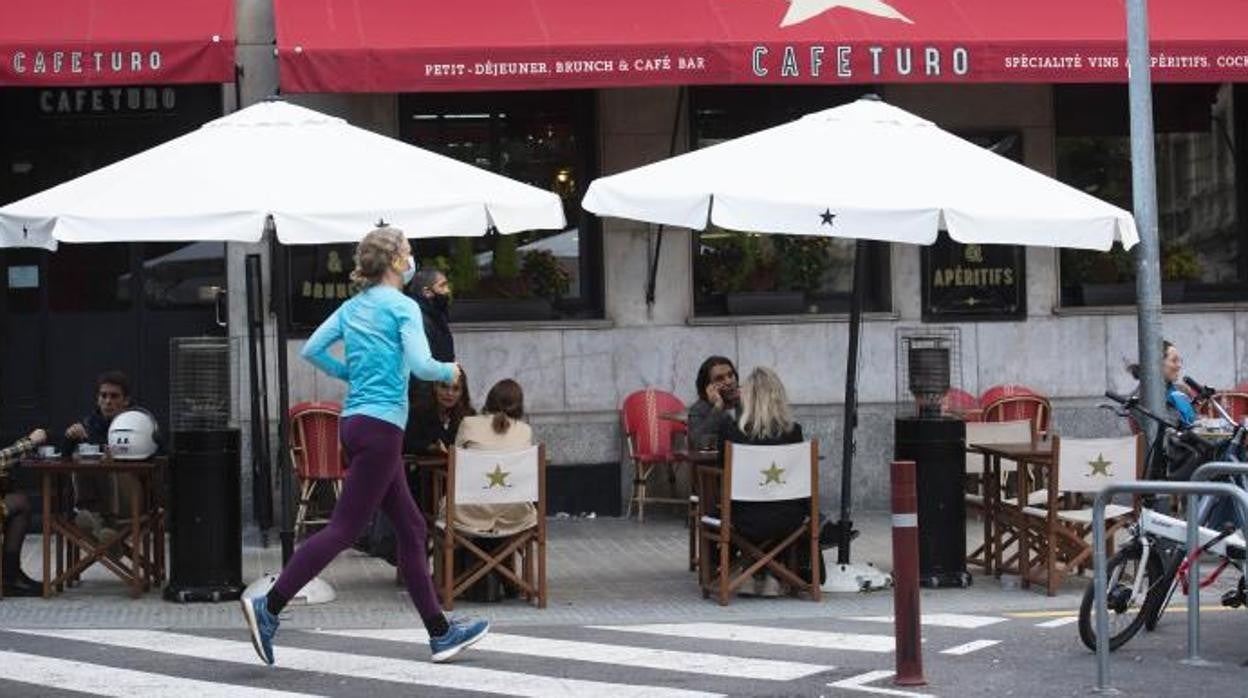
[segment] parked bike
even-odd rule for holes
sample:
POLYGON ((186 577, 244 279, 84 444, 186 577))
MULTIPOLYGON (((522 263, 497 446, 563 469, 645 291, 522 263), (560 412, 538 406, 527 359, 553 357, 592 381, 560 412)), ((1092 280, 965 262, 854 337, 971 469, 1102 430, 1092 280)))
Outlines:
MULTIPOLYGON (((1241 574, 1237 586, 1223 595, 1222 604, 1232 607, 1245 606, 1245 542, 1241 523, 1232 507, 1224 507, 1218 497, 1200 497, 1197 506, 1200 548, 1192 556, 1187 553, 1187 521, 1167 515, 1158 505, 1164 500, 1146 496, 1139 519, 1128 527, 1130 538, 1111 558, 1106 567, 1111 652, 1129 641, 1142 628, 1154 631, 1177 589, 1187 596, 1190 584, 1189 569, 1195 556, 1214 556, 1216 568, 1204 579, 1193 580, 1203 588, 1213 584, 1227 567, 1233 567, 1241 574)), ((1105 395, 1118 405, 1106 405, 1120 416, 1132 418, 1140 425, 1150 420, 1159 427, 1146 455, 1146 479, 1188 481, 1199 466, 1212 461, 1244 461, 1246 426, 1235 423, 1218 402, 1210 400, 1215 391, 1187 378, 1187 382, 1196 393, 1196 403, 1207 402, 1219 413, 1221 429, 1210 432, 1201 425, 1183 426, 1140 405, 1138 397, 1126 397, 1109 392, 1105 395)), ((1088 585, 1081 604, 1078 622, 1080 638, 1091 651, 1096 649, 1093 606, 1095 599, 1093 585, 1088 585)), ((1239 487, 1246 487, 1242 477, 1228 477, 1239 487)))

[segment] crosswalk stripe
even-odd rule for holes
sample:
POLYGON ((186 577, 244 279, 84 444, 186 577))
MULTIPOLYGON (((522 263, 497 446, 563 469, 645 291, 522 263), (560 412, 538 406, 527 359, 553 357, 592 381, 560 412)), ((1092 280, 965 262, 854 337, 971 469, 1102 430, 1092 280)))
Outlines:
MULTIPOLYGON (((927 626, 956 628, 961 629, 975 629, 1006 621, 1008 618, 946 613, 938 613, 934 614, 921 614, 921 624, 927 626)), ((894 623, 894 616, 877 616, 851 617, 849 620, 884 623, 894 623)))
POLYGON ((1043 622, 1036 624, 1036 627, 1050 629, 1064 626, 1078 621, 1078 616, 1067 616, 1048 621, 1043 622))
POLYGON ((999 644, 1000 640, 977 640, 969 642, 950 648, 941 651, 941 654, 959 656, 969 654, 976 651, 999 644))
MULTIPOLYGON (((634 685, 554 677, 465 666, 288 647, 276 646, 277 667, 348 677, 536 698, 554 695, 601 695, 664 698, 709 698, 718 694, 643 685, 634 685)), ((166 632, 137 630, 80 630, 41 629, 10 631, 193 658, 261 666, 249 641, 232 641, 166 632)))
MULTIPOLYGON (((574 641, 492 633, 475 645, 475 649, 511 654, 635 667, 758 680, 788 681, 835 669, 831 666, 795 662, 728 656, 706 653, 645 648, 579 641, 574 641)), ((327 635, 422 644, 428 641, 428 634, 422 629, 381 629, 377 630, 330 630, 321 632, 327 635)))
POLYGON ((717 623, 682 623, 674 624, 625 625, 621 626, 588 626, 597 629, 709 640, 718 640, 802 647, 806 648, 886 653, 895 650, 895 639, 890 635, 863 634, 799 630, 717 623))
POLYGON ((174 694, 186 698, 235 698, 241 695, 258 698, 312 698, 314 694, 281 691, 231 684, 224 684, 69 660, 9 651, 0 651, 0 678, 25 684, 119 698, 165 698, 174 694))
POLYGON ((931 695, 908 691, 883 687, 869 686, 869 684, 894 675, 894 671, 884 670, 876 670, 828 684, 829 688, 837 688, 852 691, 909 698, 935 698, 931 695))

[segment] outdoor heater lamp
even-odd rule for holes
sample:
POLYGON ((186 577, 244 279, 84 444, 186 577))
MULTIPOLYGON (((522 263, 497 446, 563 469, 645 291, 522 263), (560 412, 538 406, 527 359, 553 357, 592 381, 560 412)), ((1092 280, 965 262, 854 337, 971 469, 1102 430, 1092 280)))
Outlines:
POLYGON ((942 412, 941 403, 950 387, 950 350, 946 342, 941 338, 916 337, 911 340, 908 350, 908 371, 909 389, 916 399, 918 406, 918 416, 924 418, 939 417, 942 412))

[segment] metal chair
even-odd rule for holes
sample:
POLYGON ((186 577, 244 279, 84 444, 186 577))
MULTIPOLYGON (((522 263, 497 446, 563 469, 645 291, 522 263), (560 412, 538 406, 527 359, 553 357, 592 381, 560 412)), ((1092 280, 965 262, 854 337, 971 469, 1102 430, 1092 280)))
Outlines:
POLYGON ((673 394, 651 388, 629 394, 625 399, 621 409, 622 430, 627 446, 628 456, 634 467, 633 487, 626 509, 626 519, 631 515, 633 504, 637 503, 638 521, 644 521, 644 506, 649 502, 689 505, 689 499, 672 497, 662 498, 648 497, 647 490, 649 479, 658 465, 667 464, 669 468, 669 484, 674 488, 675 478, 672 434, 687 432, 687 425, 675 420, 659 418, 661 414, 682 412, 685 408, 683 402, 673 394))
POLYGON ((307 518, 319 486, 327 484, 333 489, 335 502, 341 494, 345 475, 342 450, 339 434, 341 407, 337 402, 302 402, 290 407, 290 458, 300 482, 300 498, 295 521, 295 537, 299 537, 308 524, 328 524, 328 517, 307 518))
POLYGON ((1047 399, 1026 386, 1009 384, 990 387, 980 398, 984 422, 999 422, 1029 419, 1033 421, 1037 433, 1043 434, 1048 432, 1051 414, 1051 404, 1047 399))

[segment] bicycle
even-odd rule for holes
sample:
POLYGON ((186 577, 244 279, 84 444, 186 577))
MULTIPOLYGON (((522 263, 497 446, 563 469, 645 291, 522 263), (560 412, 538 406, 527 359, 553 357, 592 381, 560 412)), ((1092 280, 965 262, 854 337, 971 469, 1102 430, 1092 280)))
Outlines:
MULTIPOLYGON (((1213 584, 1227 567, 1235 567, 1241 575, 1236 588, 1223 595, 1223 604, 1232 607, 1245 606, 1245 540, 1230 523, 1219 530, 1205 526, 1217 520, 1217 498, 1203 497, 1198 500, 1197 519, 1202 523, 1199 534, 1200 548, 1193 556, 1187 554, 1187 522, 1155 510, 1156 499, 1146 498, 1139 519, 1128 527, 1130 538, 1107 563, 1107 603, 1110 613, 1110 650, 1116 650, 1137 634, 1141 627, 1153 631, 1179 588, 1187 596, 1190 582, 1188 570, 1195 555, 1215 555, 1219 564, 1205 579, 1195 580, 1203 588, 1213 584)), ((1121 406, 1113 409, 1121 416, 1152 420, 1159 428, 1145 460, 1147 479, 1188 480, 1197 467, 1213 460, 1242 460, 1246 430, 1244 424, 1236 424, 1218 403, 1211 403, 1224 421, 1232 425, 1230 436, 1211 441, 1191 427, 1184 427, 1141 406, 1137 397, 1125 397, 1107 391, 1106 396, 1121 406)), ((1093 607, 1094 591, 1091 585, 1086 589, 1079 611, 1079 636, 1087 648, 1096 651, 1093 607)), ((1197 401, 1208 400, 1214 391, 1187 378, 1197 393, 1197 401)), ((1239 487, 1246 487, 1241 478, 1232 478, 1239 487)))

